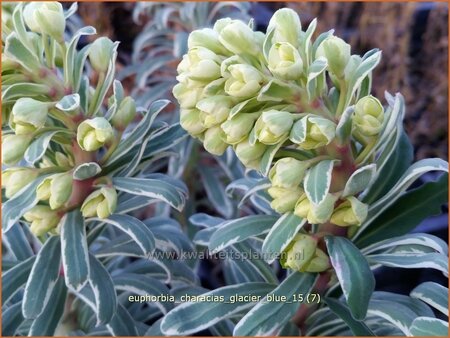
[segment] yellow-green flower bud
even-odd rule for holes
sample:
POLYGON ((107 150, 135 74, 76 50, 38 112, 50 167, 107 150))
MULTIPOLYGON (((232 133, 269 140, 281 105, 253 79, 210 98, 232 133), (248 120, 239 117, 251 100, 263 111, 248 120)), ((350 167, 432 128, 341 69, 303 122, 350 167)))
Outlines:
POLYGON ((290 140, 301 148, 306 150, 315 149, 329 144, 335 137, 336 126, 334 122, 324 118, 312 115, 309 115, 297 121, 293 126, 289 136, 290 140))
POLYGON ((107 71, 115 45, 109 38, 104 37, 100 37, 93 42, 89 48, 89 52, 88 54, 91 65, 95 71, 99 73, 103 73, 107 71))
POLYGON ((210 153, 218 156, 222 155, 228 146, 228 144, 223 141, 225 135, 220 126, 215 126, 205 131, 204 136, 203 144, 206 150, 210 153))
POLYGON ((34 132, 35 130, 44 126, 47 119, 49 104, 50 103, 38 101, 31 98, 21 98, 16 101, 13 107, 12 112, 12 126, 17 134, 28 134, 34 132))
POLYGON ((38 175, 37 170, 31 168, 21 167, 11 168, 5 169, 2 173, 2 187, 5 188, 5 197, 10 198, 35 179, 38 175))
POLYGON ((329 257, 324 253, 321 249, 317 248, 314 256, 305 268, 305 271, 310 272, 315 272, 317 273, 322 272, 329 269, 331 266, 329 257))
POLYGON ((305 176, 307 170, 310 166, 309 162, 304 161, 300 161, 296 159, 290 157, 286 157, 278 160, 275 164, 271 169, 269 173, 269 178, 273 186, 283 187, 286 188, 295 187, 299 186, 305 176))
POLYGON ((24 214, 24 219, 31 223, 30 229, 33 234, 37 236, 41 236, 45 234, 56 227, 60 221, 60 217, 56 211, 51 210, 49 206, 37 205, 30 210, 24 214))
POLYGON ((264 79, 262 75, 255 67, 245 64, 232 64, 226 69, 230 72, 230 77, 226 80, 225 85, 225 92, 231 96, 242 99, 248 98, 253 96, 257 94, 260 90, 264 79))
POLYGON ((174 96, 177 100, 181 108, 188 108, 186 109, 194 108, 199 100, 200 100, 203 94, 203 87, 193 87, 188 86, 184 83, 177 83, 173 88, 172 92, 174 96))
POLYGON ((2 163, 9 165, 14 164, 21 160, 30 143, 32 138, 31 135, 4 135, 2 138, 2 163))
POLYGON ((64 154, 56 150, 55 155, 56 164, 61 167, 72 167, 74 166, 74 162, 72 157, 69 155, 64 154))
POLYGON ((115 128, 123 130, 127 127, 129 123, 133 121, 136 115, 136 108, 135 101, 129 95, 123 99, 114 115, 111 120, 112 124, 115 128))
POLYGON ((205 98, 198 102, 196 106, 202 113, 203 120, 203 124, 206 128, 210 128, 217 125, 221 123, 227 119, 230 111, 234 104, 232 97, 222 95, 218 95, 205 98))
POLYGON ((303 71, 303 62, 301 58, 299 53, 295 47, 288 43, 275 43, 271 48, 269 52, 268 61, 268 67, 271 72, 276 76, 282 79, 289 80, 297 80, 301 75, 303 71))
POLYGON ((257 142, 253 145, 252 145, 247 138, 246 140, 242 141, 235 146, 235 151, 238 158, 247 168, 254 169, 258 169, 260 161, 263 155, 266 150, 267 146, 261 143, 257 142))
POLYGON ((264 111, 256 122, 255 127, 256 136, 260 142, 266 144, 270 145, 275 144, 279 142, 288 136, 291 130, 294 120, 293 116, 290 112, 274 110, 270 110, 268 111, 264 111))
POLYGON ((233 145, 238 143, 246 139, 253 128, 255 122, 258 114, 248 113, 241 113, 234 116, 220 125, 225 134, 226 138, 226 142, 233 145))
POLYGON ((344 75, 346 66, 350 59, 351 55, 351 50, 350 45, 340 38, 334 36, 330 36, 321 43, 316 52, 316 58, 323 56, 327 59, 329 68, 332 73, 338 77, 343 77, 344 75))
POLYGON ((284 9, 277 10, 272 17, 269 23, 267 31, 268 32, 273 29, 275 30, 272 41, 273 43, 280 42, 287 42, 297 48, 300 46, 301 26, 300 19, 296 12, 291 9, 287 8, 282 8, 284 9))
POLYGON ((306 267, 314 257, 316 253, 317 245, 317 240, 311 236, 304 234, 299 234, 294 237, 293 242, 289 246, 285 253, 286 253, 286 258, 282 263, 285 268, 289 268, 296 271, 304 272, 306 267))
POLYGON ((191 109, 183 109, 183 107, 180 111, 180 124, 190 135, 196 136, 201 133, 206 129, 202 122, 201 112, 197 108, 191 109))
POLYGON ((219 55, 225 55, 229 54, 225 47, 220 43, 219 38, 219 34, 214 30, 210 28, 204 28, 191 32, 188 38, 188 49, 191 49, 195 47, 204 47, 210 50, 219 55))
POLYGON ((26 24, 30 29, 32 31, 38 33, 43 33, 51 36, 57 40, 61 41, 62 40, 65 27, 65 19, 63 9, 61 4, 57 2, 38 1, 32 2, 25 6, 23 12, 23 17, 26 24))
POLYGON ((243 22, 239 20, 231 20, 223 27, 221 29, 219 33, 219 41, 230 51, 235 54, 245 54, 258 55, 261 51, 261 45, 259 44, 259 40, 252 29, 248 25, 243 22))
POLYGON ((337 198, 333 194, 328 194, 323 201, 319 204, 315 204, 310 201, 304 193, 298 200, 295 206, 294 214, 302 218, 306 218, 310 224, 321 224, 327 222, 330 218, 333 212, 335 202, 337 198))
POLYGON ((108 142, 114 137, 114 133, 113 129, 110 124, 105 118, 101 117, 97 117, 92 119, 83 121, 78 127, 77 134, 77 140, 79 145, 83 150, 88 151, 94 151, 100 148, 108 142))
POLYGON ((342 203, 335 209, 331 217, 331 223, 341 226, 350 226, 354 225, 358 226, 362 224, 367 217, 368 208, 367 204, 360 202, 356 197, 350 196, 342 203))
POLYGON ((370 136, 374 136, 378 135, 382 128, 384 117, 384 109, 381 103, 378 99, 371 95, 359 99, 355 106, 355 112, 353 120, 353 125, 355 129, 363 135, 370 136))
POLYGON ((34 11, 34 23, 39 25, 40 33, 43 33, 49 35, 60 42, 64 41, 64 34, 66 22, 62 5, 58 2, 49 2, 45 1, 40 4, 34 11))
POLYGON ((117 203, 117 194, 116 190, 112 187, 103 187, 100 189, 95 191, 88 196, 83 203, 81 209, 82 213, 84 217, 93 217, 106 218, 110 216, 115 211, 117 203))
POLYGON ((182 73, 186 70, 187 72, 186 76, 190 79, 197 81, 212 81, 219 78, 221 74, 220 71, 220 66, 222 59, 217 55, 213 52, 203 47, 195 47, 190 49, 187 54, 183 56, 183 58, 178 67, 177 70, 182 73))
POLYGON ((38 8, 42 6, 43 2, 31 2, 25 6, 23 12, 23 18, 26 24, 30 30, 37 33, 41 33, 41 29, 40 25, 37 21, 36 18, 35 13, 38 8))
POLYGON ((299 187, 282 188, 282 187, 273 186, 268 189, 269 194, 273 199, 271 205, 272 209, 280 213, 284 213, 288 212, 293 211, 297 201, 302 195, 305 192, 299 187))
POLYGON ((65 204, 69 199, 72 193, 73 180, 72 175, 69 171, 68 173, 60 173, 52 175, 44 179, 38 186, 36 192, 38 200, 49 200, 50 209, 54 210, 59 208, 65 204))

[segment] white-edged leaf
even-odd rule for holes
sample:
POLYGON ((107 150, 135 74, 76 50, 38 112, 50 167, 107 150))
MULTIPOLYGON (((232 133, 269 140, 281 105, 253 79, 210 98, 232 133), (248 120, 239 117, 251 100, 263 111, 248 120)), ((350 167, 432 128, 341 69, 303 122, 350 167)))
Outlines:
POLYGON ((261 173, 265 176, 267 176, 274 158, 276 154, 283 144, 285 140, 286 139, 282 139, 278 144, 268 146, 262 157, 260 164, 260 169, 261 173))
MULTIPOLYGON (((123 273, 113 277, 113 282, 117 290, 125 291, 133 294, 143 296, 150 295, 157 296, 162 295, 166 295, 170 293, 169 289, 162 283, 156 279, 148 276, 137 274, 127 273, 123 273)), ((172 303, 168 302, 159 302, 153 303, 160 309, 163 314, 165 314, 173 308, 172 303)))
POLYGON ((113 184, 117 190, 129 193, 135 195, 145 196, 157 199, 165 202, 180 211, 184 206, 185 198, 183 194, 177 189, 177 187, 170 183, 159 179, 152 179, 121 177, 113 178, 113 184))
POLYGON ((76 180, 83 180, 94 177, 100 173, 102 169, 101 168, 96 162, 86 162, 88 163, 83 163, 74 169, 73 174, 73 178, 76 180))
POLYGON ((216 232, 211 236, 208 247, 211 253, 215 253, 229 246, 229 245, 243 241, 248 238, 262 234, 267 233, 277 220, 278 217, 267 215, 252 215, 222 223, 216 232))
POLYGON ((35 139, 26 150, 24 155, 24 159, 29 163, 33 165, 34 164, 41 159, 44 155, 48 147, 53 136, 59 132, 57 131, 50 131, 42 134, 35 139))
POLYGON ((22 324, 24 320, 22 313, 21 306, 20 302, 13 305, 3 309, 2 314, 2 336, 6 337, 7 336, 15 336, 17 330, 22 324))
POLYGON ((325 240, 331 262, 343 291, 343 293, 353 317, 357 320, 363 320, 366 316, 369 302, 375 287, 375 278, 366 259, 355 245, 351 241, 344 237, 332 236, 326 236, 325 240))
POLYGON ((95 300, 95 308, 97 319, 97 325, 101 323, 109 323, 115 314, 117 309, 117 303, 116 294, 112 280, 107 270, 103 266, 93 255, 89 255, 90 269, 90 276, 89 285, 85 286, 85 288, 89 288, 92 292, 95 300))
POLYGON ((29 83, 15 83, 3 89, 2 96, 2 103, 4 104, 8 102, 12 102, 17 99, 26 95, 28 97, 43 95, 48 94, 50 90, 48 86, 43 84, 29 83))
POLYGON ((449 332, 448 322, 436 318, 422 317, 417 317, 412 323, 409 329, 411 335, 416 336, 448 336, 449 332))
POLYGON ((55 107, 60 110, 66 112, 70 112, 76 110, 80 105, 80 98, 79 94, 75 93, 76 94, 72 94, 64 96, 60 101, 58 101, 55 107))
POLYGON ((187 335, 201 331, 217 323, 222 320, 230 317, 237 313, 254 305, 254 302, 238 302, 230 303, 230 296, 246 295, 250 294, 256 298, 259 296, 263 297, 273 289, 275 285, 254 282, 256 283, 249 283, 239 284, 223 287, 203 294, 204 297, 217 297, 217 301, 199 302, 190 302, 184 303, 172 310, 166 315, 161 323, 161 331, 166 335, 187 335), (220 301, 222 296, 224 301, 220 301))
POLYGON ((346 184, 343 192, 342 197, 352 196, 364 190, 371 185, 375 177, 376 171, 376 164, 370 164, 365 166, 358 169, 351 175, 346 184))
POLYGON ((302 219, 292 213, 286 213, 278 219, 271 229, 267 235, 265 239, 262 247, 262 251, 264 255, 264 259, 269 263, 272 263, 286 247, 287 247, 294 237, 306 222, 306 219, 302 219))
POLYGON ((412 290, 410 294, 411 297, 419 299, 428 304, 442 313, 448 316, 448 288, 434 282, 424 282, 412 290))
POLYGON ((298 309, 299 304, 292 300, 294 294, 307 294, 311 291, 316 279, 316 274, 304 273, 295 272, 288 276, 277 288, 272 291, 245 315, 235 326, 233 336, 260 336, 277 335, 298 309), (267 301, 268 295, 275 296, 286 296, 288 301, 284 302, 279 302, 267 301))
POLYGON ((88 281, 90 268, 89 267, 89 257, 86 236, 86 230, 83 216, 79 210, 75 210, 65 215, 61 223, 61 248, 65 282, 70 287, 76 290, 81 289, 88 281))
MULTIPOLYGON (((375 202, 369 209, 369 219, 365 223, 365 228, 369 225, 371 220, 375 219, 381 212, 391 205, 397 200, 401 193, 405 191, 412 183, 422 175, 430 171, 439 171, 448 172, 448 164, 446 161, 436 158, 430 159, 432 158, 419 161, 410 166, 408 170, 404 173, 395 186, 384 196, 375 202)), ((360 232, 364 229, 361 226, 360 232)))
POLYGON ((331 183, 331 178, 334 164, 335 160, 323 160, 313 167, 309 169, 305 177, 304 186, 306 195, 311 202, 315 204, 320 204, 324 200, 328 193, 331 183))
POLYGON ((375 336, 375 335, 366 324, 362 321, 355 320, 352 316, 349 308, 343 303, 336 299, 327 297, 325 300, 330 309, 337 315, 348 325, 352 332, 356 336, 375 336))
POLYGON ((155 239, 152 232, 150 230, 143 222, 136 218, 128 215, 113 214, 106 219, 92 218, 88 220, 105 222, 114 226, 128 235, 138 244, 142 251, 144 255, 146 255, 153 252, 155 248, 155 239))
POLYGON ((55 286, 52 291, 50 298, 51 298, 51 302, 48 302, 42 312, 33 322, 30 327, 29 336, 53 336, 61 318, 63 317, 66 300, 67 288, 64 284, 63 278, 59 278, 55 286))
POLYGON ((368 314, 380 317, 386 320, 401 330, 406 336, 410 336, 409 328, 413 321, 418 315, 411 309, 409 307, 399 303, 387 300, 381 300, 375 299, 370 302, 368 310, 368 314))
POLYGON ((21 223, 17 223, 9 229, 9 231, 3 234, 2 239, 4 244, 10 253, 19 261, 23 261, 34 255, 33 249, 31 248, 29 239, 27 237, 22 227, 21 223))
POLYGON ((153 102, 149 109, 145 114, 143 118, 140 122, 127 138, 121 142, 112 155, 105 164, 107 166, 112 164, 117 161, 122 157, 126 155, 134 146, 140 143, 143 137, 147 134, 151 127, 153 121, 156 117, 160 111, 161 111, 169 104, 169 100, 160 100, 153 102))
POLYGON ((116 313, 110 322, 106 325, 111 334, 118 337, 123 336, 138 336, 137 328, 136 328, 134 319, 125 308, 125 307, 120 304, 118 304, 116 313))
POLYGON ((231 201, 225 193, 225 188, 222 183, 216 175, 214 169, 207 166, 199 166, 198 169, 201 179, 203 183, 203 186, 206 191, 209 201, 220 214, 226 218, 230 218, 233 214, 234 209, 231 201))
POLYGON ((4 304, 14 296, 17 292, 26 283, 33 265, 37 257, 33 256, 11 268, 7 271, 3 273, 2 278, 2 305, 4 304))
POLYGON ((368 255, 367 258, 371 263, 376 264, 380 264, 384 266, 393 267, 405 268, 409 269, 414 268, 430 268, 438 270, 442 272, 446 276, 448 276, 448 257, 439 253, 412 254, 406 253, 394 253, 392 254, 386 254, 368 255))
POLYGON ((361 250, 366 254, 385 249, 389 249, 397 246, 404 245, 418 245, 427 247, 445 255, 449 254, 448 253, 448 247, 447 243, 438 237, 429 234, 421 233, 413 233, 384 240, 373 244, 361 250))
POLYGON ((52 236, 46 240, 46 241, 37 255, 36 260, 31 270, 28 280, 26 284, 22 307, 23 314, 25 318, 37 318, 42 312, 50 299, 50 296, 59 276, 61 259, 60 242, 59 236, 52 236))

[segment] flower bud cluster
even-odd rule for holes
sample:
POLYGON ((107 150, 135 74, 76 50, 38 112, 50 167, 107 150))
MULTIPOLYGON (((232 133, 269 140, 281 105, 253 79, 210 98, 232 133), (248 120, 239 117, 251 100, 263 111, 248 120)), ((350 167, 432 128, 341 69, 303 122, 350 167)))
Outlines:
POLYGON ((15 31, 18 27, 10 26, 5 37, 6 42, 2 57, 2 76, 5 81, 3 89, 6 98, 2 103, 2 110, 5 114, 10 129, 2 134, 2 163, 9 167, 2 172, 2 187, 7 198, 12 198, 22 191, 32 182, 39 178, 35 195, 40 202, 23 216, 31 225, 31 230, 37 235, 42 235, 49 231, 54 231, 65 212, 80 207, 84 216, 106 218, 116 210, 117 193, 113 186, 102 175, 102 171, 88 177, 75 175, 76 168, 88 163, 97 164, 101 168, 117 147, 124 131, 137 115, 135 101, 130 97, 117 96, 111 103, 107 113, 102 105, 112 80, 108 80, 107 72, 113 72, 117 45, 107 38, 98 38, 87 48, 87 58, 91 66, 100 76, 96 88, 85 87, 86 97, 81 98, 79 87, 72 73, 74 65, 64 64, 70 60, 69 44, 64 41, 66 22, 62 5, 57 2, 32 2, 15 6, 13 10, 16 16, 22 16, 24 33, 15 31), (7 96, 9 88, 16 84, 21 85, 25 78, 29 86, 16 96, 7 96), (15 52, 19 47, 28 52, 19 54, 15 52), (57 59, 66 60, 58 65, 57 59), (37 156, 38 149, 44 153, 37 156), (41 41, 50 46, 44 46, 41 41))
MULTIPOLYGON (((315 20, 304 32, 297 14, 289 9, 280 9, 271 18, 266 34, 253 31, 251 24, 229 19, 218 20, 212 29, 208 28, 192 32, 188 40, 189 50, 178 67, 178 83, 172 91, 180 106, 180 123, 189 134, 201 141, 208 152, 220 156, 230 145, 246 168, 259 170, 270 178, 271 186, 267 191, 272 198, 271 207, 279 213, 291 212, 312 224, 345 227, 356 227, 361 225, 367 217, 368 207, 358 199, 359 191, 350 195, 344 193, 345 186, 352 174, 361 167, 374 161, 375 145, 386 122, 383 106, 378 99, 368 94, 370 89, 363 91, 361 82, 354 81, 365 58, 351 54, 350 45, 340 38, 327 33, 323 34, 313 43, 311 36, 315 28, 315 20), (323 160, 332 161, 331 172, 318 179, 326 182, 330 176, 329 188, 319 202, 311 199, 311 188, 305 186, 305 177, 323 160), (272 162, 267 170, 267 158, 272 162)), ((286 266, 304 271, 311 260, 318 259, 312 266, 325 266, 323 252, 315 248, 309 251, 305 262, 287 260, 286 266)), ((311 239, 299 239, 293 250, 311 239)))

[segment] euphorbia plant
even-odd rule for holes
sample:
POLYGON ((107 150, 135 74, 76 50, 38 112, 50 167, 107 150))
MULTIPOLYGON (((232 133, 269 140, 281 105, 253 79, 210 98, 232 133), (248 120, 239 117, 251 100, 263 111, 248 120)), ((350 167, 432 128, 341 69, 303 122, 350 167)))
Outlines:
POLYGON ((161 217, 140 220, 129 213, 153 203, 163 202, 178 210, 184 206, 187 190, 181 181, 153 171, 152 163, 183 138, 176 138, 178 127, 152 123, 157 115, 168 105, 168 101, 156 101, 147 109, 137 106, 131 97, 125 96, 121 83, 114 80, 117 43, 102 37, 78 50, 77 46, 82 36, 95 34, 94 27, 83 27, 66 41, 65 34, 66 19, 76 11, 76 3, 66 13, 59 2, 33 2, 28 4, 20 3, 10 9, 9 15, 2 16, 3 37, 2 56, 2 115, 3 119, 2 142, 2 185, 4 192, 2 211, 3 240, 6 245, 3 277, 3 334, 47 335, 66 334, 79 328, 78 317, 61 318, 65 315, 80 311, 79 317, 94 316, 97 322, 82 328, 86 334, 92 328, 114 335, 134 335, 146 333, 145 323, 138 327, 130 318, 133 312, 163 314, 172 307, 169 303, 154 304, 144 310, 142 304, 121 304, 118 298, 131 290, 139 294, 169 293, 167 283, 196 284, 197 280, 190 267, 182 262, 169 262, 154 256, 156 252, 190 250, 192 246, 175 221, 161 217), (137 257, 133 265, 128 256, 137 257))
MULTIPOLYGON (((402 126, 404 104, 402 96, 386 94, 387 108, 371 92, 371 73, 380 60, 381 52, 373 49, 362 56, 351 54, 351 46, 330 31, 312 39, 316 25, 315 19, 304 32, 297 14, 290 9, 280 9, 270 20, 266 34, 252 30, 252 24, 230 19, 219 19, 213 27, 194 31, 188 38, 188 52, 178 66, 178 83, 172 90, 180 105, 180 124, 212 154, 221 155, 230 145, 245 166, 260 173, 259 181, 254 175, 231 185, 231 189, 242 188, 268 202, 279 217, 255 215, 220 223, 201 231, 202 244, 215 252, 242 244, 261 253, 269 264, 279 258, 289 276, 276 287, 261 263, 256 270, 266 283, 257 282, 241 270, 238 280, 251 281, 210 291, 211 295, 228 295, 252 291, 268 296, 256 304, 244 301, 234 305, 202 303, 184 304, 170 312, 160 324, 164 334, 191 334, 214 324, 225 318, 235 318, 234 335, 298 334, 290 319, 300 328, 302 334, 327 335, 360 335, 389 334, 420 335, 424 332, 446 334, 448 323, 436 318, 425 302, 440 311, 445 308, 446 288, 432 283, 421 284, 407 296, 375 291, 375 281, 372 270, 383 265, 406 268, 432 267, 447 275, 447 245, 441 239, 425 234, 406 234, 426 217, 440 212, 440 206, 446 202, 447 173, 413 190, 406 191, 422 174, 431 171, 448 172, 448 163, 439 159, 426 159, 413 164, 411 146, 402 126), (323 299, 317 303, 298 300, 312 293, 319 294, 323 299), (269 302, 274 295, 286 295, 291 302, 269 302), (188 315, 193 312, 200 313, 195 318, 188 315), (325 325, 332 319, 333 327, 325 325), (262 247, 257 243, 262 235, 262 247), (241 311, 252 308, 245 314, 241 311)), ((258 201, 259 211, 265 202, 258 201)))

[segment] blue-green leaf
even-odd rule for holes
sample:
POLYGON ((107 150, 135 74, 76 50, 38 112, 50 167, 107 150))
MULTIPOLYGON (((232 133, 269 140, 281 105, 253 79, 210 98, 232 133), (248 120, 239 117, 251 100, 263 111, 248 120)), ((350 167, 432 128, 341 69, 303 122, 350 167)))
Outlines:
POLYGON ((268 215, 252 215, 222 223, 216 232, 211 236, 209 244, 209 250, 213 253, 220 251, 230 245, 236 243, 243 241, 248 238, 262 234, 267 233, 277 220, 277 217, 268 215))
POLYGON ((32 182, 25 188, 21 192, 17 194, 12 198, 2 204, 2 229, 4 233, 8 231, 24 214, 36 205, 39 201, 36 196, 36 190, 37 186, 41 183, 45 176, 42 176, 32 182))
POLYGON ((292 213, 286 213, 278 219, 278 220, 272 227, 265 239, 262 247, 262 251, 264 255, 264 259, 269 263, 273 262, 286 247, 287 247, 294 237, 306 222, 306 220, 300 218, 292 213))
POLYGON ((114 214, 105 219, 101 219, 93 218, 90 220, 102 221, 112 225, 124 232, 128 235, 138 244, 142 251, 144 255, 146 255, 154 251, 155 247, 155 239, 152 232, 149 229, 143 222, 129 215, 124 215, 114 214))
POLYGON ((115 336, 139 336, 133 319, 127 310, 123 306, 119 304, 117 307, 117 311, 113 318, 107 325, 108 330, 115 336))
POLYGON ((449 332, 448 327, 448 322, 439 319, 426 317, 417 317, 412 323, 409 329, 410 333, 414 336, 448 336, 449 332))
MULTIPOLYGON (((138 274, 126 273, 122 273, 117 276, 113 277, 113 281, 116 289, 132 293, 133 295, 142 296, 151 295, 155 296, 164 295, 168 295, 170 292, 168 288, 162 283, 156 279, 148 276, 138 274)), ((160 309, 162 313, 166 314, 170 310, 174 307, 171 302, 161 302, 163 301, 154 303, 160 309)))
POLYGON ((330 298, 326 298, 325 300, 331 311, 341 318, 349 327, 355 336, 375 336, 375 335, 366 324, 362 321, 355 320, 352 316, 350 311, 348 307, 344 304, 336 299, 330 298))
POLYGON ((65 274, 64 274, 66 285, 76 290, 80 289, 87 283, 89 276, 89 260, 85 225, 84 220, 79 209, 66 214, 62 222, 61 229, 61 242, 62 260, 65 274))
POLYGON ((23 287, 27 281, 29 275, 36 258, 37 257, 33 256, 22 262, 16 265, 10 269, 2 275, 2 305, 6 303, 11 297, 15 295, 18 290, 23 287))
POLYGON ((24 320, 22 313, 21 306, 20 302, 4 309, 2 309, 2 336, 6 337, 7 336, 15 336, 18 328, 20 327, 24 320))
POLYGON ((352 196, 364 190, 371 185, 372 182, 375 177, 376 171, 376 164, 369 164, 358 169, 351 175, 346 184, 343 192, 342 197, 352 196))
POLYGON ((367 258, 372 264, 380 264, 384 266, 404 268, 410 269, 413 268, 430 268, 435 269, 441 271, 444 275, 448 276, 448 257, 439 253, 428 253, 422 254, 416 253, 412 254, 408 253, 394 253, 390 254, 384 254, 368 255, 367 258))
POLYGON ((162 332, 166 335, 187 335, 201 331, 215 324, 224 319, 228 318, 241 311, 253 306, 255 302, 230 302, 230 297, 247 295, 251 294, 254 298, 263 297, 274 288, 274 285, 263 283, 246 283, 223 287, 203 294, 204 297, 216 297, 216 301, 194 302, 183 303, 168 313, 163 320, 160 327, 162 332))
POLYGON ((375 279, 367 261, 356 246, 347 238, 334 236, 326 236, 325 239, 332 266, 333 266, 342 289, 346 300, 353 317, 357 320, 362 320, 365 318, 370 298, 375 287, 375 279))
POLYGON ((292 317, 298 308, 300 304, 293 300, 294 294, 307 294, 311 291, 316 279, 316 274, 303 273, 295 272, 286 278, 277 288, 272 291, 245 315, 236 325, 233 334, 235 336, 258 336, 277 335, 284 326, 292 317), (267 301, 267 296, 286 296, 287 302, 277 301, 267 301))
POLYGON ((21 224, 17 223, 11 227, 9 231, 3 234, 2 238, 7 249, 14 255, 17 260, 22 261, 26 260, 34 254, 29 241, 25 234, 21 224))
POLYGON ((116 293, 115 291, 113 282, 108 272, 98 260, 92 255, 89 256, 90 262, 90 283, 89 283, 94 295, 96 308, 97 324, 110 322, 116 313, 117 305, 116 293))
POLYGON ((176 209, 181 211, 184 205, 185 199, 184 195, 172 184, 163 180, 155 179, 133 178, 118 177, 113 179, 113 184, 117 190, 126 192, 135 195, 145 196, 157 199, 167 203, 176 209))
POLYGON ((234 209, 231 201, 225 193, 225 188, 222 183, 216 175, 214 169, 206 166, 199 166, 198 168, 202 182, 203 182, 203 186, 206 191, 209 200, 214 207, 220 214, 226 218, 230 218, 233 214, 234 209))
POLYGON ((147 134, 151 127, 153 121, 156 117, 160 111, 162 111, 170 102, 166 100, 160 100, 154 102, 144 116, 144 117, 136 127, 130 134, 126 139, 121 142, 112 155, 104 165, 110 165, 117 161, 122 157, 126 155, 134 146, 140 143, 143 137, 147 134))
POLYGON ((419 299, 433 307, 445 315, 448 315, 448 288, 434 282, 424 282, 412 290, 410 294, 411 297, 419 299))
POLYGON ((31 270, 25 289, 24 297, 22 305, 23 314, 25 318, 36 318, 42 313, 50 298, 52 292, 57 282, 59 276, 61 259, 60 242, 59 236, 51 236, 45 243, 37 255, 36 260, 31 270))
POLYGON ((53 336, 58 324, 64 313, 65 302, 66 302, 67 289, 62 278, 59 278, 50 296, 52 302, 48 302, 40 315, 34 320, 32 324, 29 332, 29 336, 53 336))

